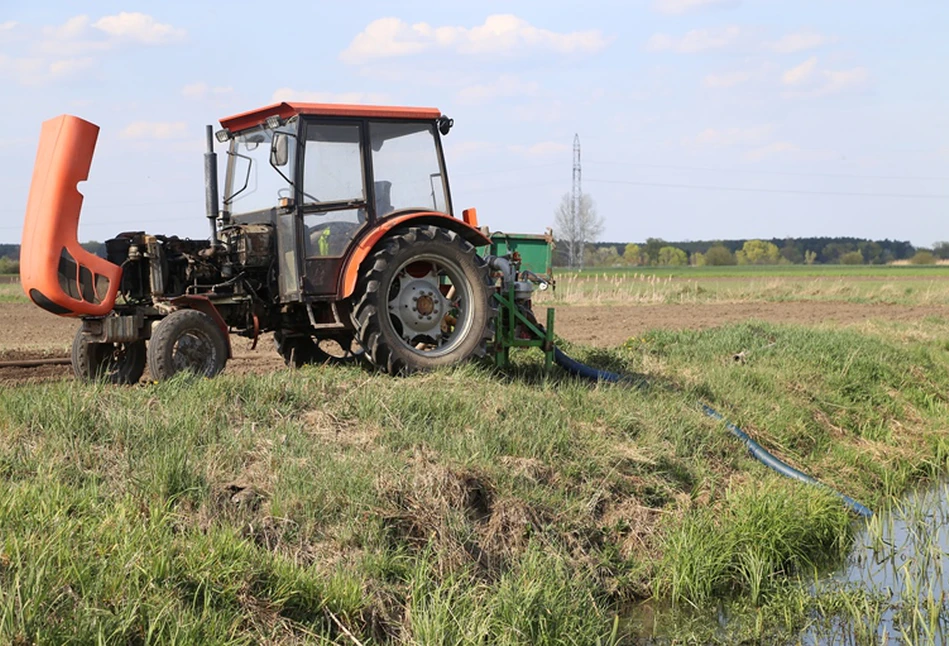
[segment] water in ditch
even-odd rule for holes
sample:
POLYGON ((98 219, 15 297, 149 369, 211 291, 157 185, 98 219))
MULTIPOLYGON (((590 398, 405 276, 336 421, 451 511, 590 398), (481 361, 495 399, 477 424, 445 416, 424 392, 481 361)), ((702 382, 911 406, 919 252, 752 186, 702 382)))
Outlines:
POLYGON ((849 556, 837 571, 818 575, 806 587, 806 594, 794 595, 786 609, 787 625, 781 630, 781 599, 765 611, 722 606, 713 610, 674 609, 650 602, 633 608, 628 622, 630 643, 642 644, 691 643, 732 643, 735 638, 752 638, 748 643, 802 644, 806 646, 845 645, 940 645, 949 643, 949 480, 911 493, 886 508, 878 510, 869 521, 862 520, 849 556), (771 622, 756 635, 755 628, 771 622))

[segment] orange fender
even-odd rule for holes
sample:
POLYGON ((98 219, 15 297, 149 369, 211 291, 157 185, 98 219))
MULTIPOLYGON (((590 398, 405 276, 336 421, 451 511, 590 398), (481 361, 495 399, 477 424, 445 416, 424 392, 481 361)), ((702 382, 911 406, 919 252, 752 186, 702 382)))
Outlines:
POLYGON ((26 212, 20 256, 20 276, 23 289, 34 303, 52 313, 64 316, 103 316, 112 311, 119 287, 122 273, 121 268, 83 249, 77 240, 78 224, 83 198, 77 187, 77 183, 88 178, 99 129, 96 125, 71 115, 62 115, 43 123, 26 212))
POLYGON ((384 220, 359 241, 346 261, 342 273, 342 282, 339 298, 347 298, 354 293, 361 264, 368 256, 378 241, 398 225, 419 225, 430 224, 450 229, 475 246, 491 245, 491 240, 476 228, 476 215, 473 208, 465 211, 465 220, 461 221, 445 213, 433 211, 412 213, 395 216, 384 220))

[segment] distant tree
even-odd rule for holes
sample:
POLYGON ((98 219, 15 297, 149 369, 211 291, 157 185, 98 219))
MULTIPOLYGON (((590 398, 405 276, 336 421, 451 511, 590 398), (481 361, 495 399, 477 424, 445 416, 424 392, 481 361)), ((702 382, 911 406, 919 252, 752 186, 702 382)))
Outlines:
POLYGON ((592 265, 604 267, 613 267, 622 265, 623 261, 618 252, 616 246, 612 245, 608 245, 594 249, 592 261, 592 265))
POLYGON ((804 255, 800 246, 792 239, 786 239, 784 244, 780 249, 780 254, 788 263, 795 264, 800 264, 804 262, 804 255))
POLYGON ((643 252, 649 265, 657 265, 659 262, 659 250, 663 247, 668 245, 662 238, 647 238, 643 252))
POLYGON ((670 246, 665 246, 659 249, 658 260, 658 264, 664 266, 682 266, 688 264, 688 257, 685 251, 676 247, 670 246))
POLYGON ((643 260, 640 245, 633 243, 628 243, 625 247, 623 254, 624 263, 631 266, 636 266, 641 265, 643 260))
POLYGON ((0 274, 15 274, 19 273, 19 261, 10 257, 5 256, 0 258, 0 274))
POLYGON ((735 253, 738 265, 763 265, 778 264, 781 258, 778 247, 773 243, 760 240, 750 240, 745 242, 741 250, 735 253))
POLYGON ((935 264, 936 257, 932 251, 921 249, 919 249, 910 260, 911 263, 917 265, 930 265, 935 264))
POLYGON ((935 257, 941 260, 945 260, 949 259, 949 242, 942 241, 934 243, 932 251, 935 257))
POLYGON ((862 253, 858 250, 845 253, 839 257, 839 263, 843 265, 859 265, 864 263, 864 258, 862 253))
POLYGON ((804 261, 806 265, 811 265, 815 264, 817 257, 817 252, 810 250, 804 251, 804 261))
POLYGON ((705 255, 706 265, 719 266, 735 265, 737 261, 734 255, 724 245, 716 244, 708 249, 705 255))
POLYGON ((582 269, 583 265, 584 249, 586 243, 594 242, 602 232, 604 226, 603 219, 597 215, 596 208, 592 197, 588 194, 582 194, 579 209, 576 214, 570 193, 562 197, 561 204, 555 212, 555 228, 558 239, 566 246, 569 266, 574 267, 578 265, 582 269))
POLYGON ((882 247, 878 242, 870 241, 863 241, 857 244, 857 249, 861 254, 866 264, 883 264, 884 251, 882 247))
POLYGON ((706 266, 707 262, 706 255, 700 252, 694 252, 690 258, 690 264, 694 266, 706 266))
POLYGON ((841 256, 852 251, 856 250, 856 245, 849 242, 832 242, 832 243, 825 245, 821 253, 823 263, 839 263, 841 256))

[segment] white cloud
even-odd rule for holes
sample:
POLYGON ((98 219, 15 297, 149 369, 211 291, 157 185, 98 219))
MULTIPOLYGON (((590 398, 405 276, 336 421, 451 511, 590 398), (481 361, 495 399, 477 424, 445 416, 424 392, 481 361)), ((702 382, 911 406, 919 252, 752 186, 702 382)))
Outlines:
POLYGON ((782 76, 782 82, 786 85, 801 85, 808 82, 813 76, 818 62, 817 57, 811 57, 799 65, 785 71, 782 76))
POLYGON ((696 53, 713 49, 720 49, 734 44, 744 34, 739 26, 732 25, 723 28, 691 30, 681 37, 676 37, 665 34, 658 33, 649 38, 646 44, 646 48, 651 51, 670 51, 678 53, 696 53))
POLYGON ((87 15, 78 15, 68 19, 64 24, 57 26, 47 26, 43 28, 42 32, 48 39, 63 40, 69 40, 78 38, 86 31, 90 20, 87 15))
POLYGON ((767 124, 747 127, 735 127, 722 129, 710 128, 705 129, 694 138, 685 140, 685 144, 694 144, 704 146, 761 145, 770 135, 772 131, 772 126, 767 124))
POLYGON ((745 157, 752 161, 760 161, 768 157, 783 154, 800 152, 800 148, 796 145, 790 142, 784 141, 777 141, 751 150, 746 153, 745 157))
POLYGON ((187 135, 187 127, 185 122, 160 122, 138 121, 130 124, 121 132, 121 137, 126 139, 139 140, 159 140, 182 139, 187 135))
POLYGON ((784 54, 797 52, 815 48, 835 41, 835 39, 815 31, 800 31, 787 34, 780 39, 769 44, 769 48, 774 52, 784 54))
POLYGON ((78 71, 92 66, 94 60, 89 57, 82 58, 71 58, 52 61, 48 66, 50 74, 54 77, 70 75, 78 71))
POLYGON ((536 95, 540 87, 538 83, 533 81, 528 82, 522 81, 519 77, 512 75, 502 75, 495 83, 472 85, 464 88, 457 93, 457 100, 462 103, 480 103, 500 97, 531 96, 536 95))
POLYGON ((566 144, 558 142, 547 141, 545 142, 539 142, 528 146, 522 145, 512 145, 507 147, 510 151, 524 156, 533 158, 542 157, 547 157, 564 154, 571 150, 570 146, 566 144))
POLYGON ((389 96, 382 93, 360 92, 347 92, 341 93, 310 91, 300 91, 285 87, 276 90, 273 94, 271 100, 276 103, 286 102, 325 103, 358 104, 387 104, 391 102, 389 96))
POLYGON ((79 70, 89 67, 93 61, 89 58, 73 58, 50 60, 40 57, 10 57, 0 53, 0 76, 7 76, 11 77, 22 85, 33 86, 40 85, 62 77, 66 77, 79 70))
POLYGON ((427 23, 409 24, 395 17, 381 18, 370 23, 339 56, 344 63, 358 64, 377 59, 406 56, 433 50, 445 50, 468 55, 480 54, 509 55, 530 50, 549 51, 566 54, 596 52, 606 47, 610 40, 598 30, 591 30, 560 33, 536 27, 512 14, 496 14, 486 17, 484 24, 470 28, 454 26, 433 26, 427 23))
POLYGON ((704 87, 715 89, 722 89, 734 87, 746 82, 751 79, 751 73, 743 71, 736 71, 719 74, 709 74, 704 77, 702 83, 704 87))
POLYGON ((446 156, 453 160, 466 159, 484 153, 494 152, 500 149, 499 144, 484 141, 474 140, 455 140, 454 137, 448 137, 442 142, 445 149, 446 156))
POLYGON ((868 84, 870 77, 868 69, 862 66, 841 70, 833 70, 819 67, 818 57, 812 57, 799 65, 789 69, 782 74, 782 83, 790 88, 784 95, 788 97, 815 97, 862 89, 868 84))
POLYGON ((121 12, 116 15, 103 17, 96 21, 92 26, 118 39, 152 45, 171 43, 182 40, 186 34, 184 29, 176 28, 170 25, 157 22, 152 16, 136 12, 121 12))
POLYGON ((185 97, 197 99, 205 99, 213 97, 219 97, 229 95, 233 93, 233 88, 221 86, 213 87, 204 82, 198 82, 186 85, 182 88, 181 93, 185 97))
POLYGON ((655 0, 653 7, 659 12, 669 14, 682 14, 708 8, 712 8, 732 6, 737 6, 741 2, 738 0, 655 0))
POLYGON ((822 73, 825 83, 822 89, 823 93, 834 93, 863 87, 869 79, 869 71, 864 67, 856 67, 848 70, 823 70, 822 73))
POLYGON ((17 38, 23 45, 21 55, 0 57, 0 72, 25 85, 37 85, 61 78, 68 77, 84 69, 92 67, 101 54, 128 44, 158 45, 177 41, 184 37, 185 31, 157 21, 147 14, 123 12, 113 16, 105 16, 94 22, 85 14, 73 16, 61 24, 43 26, 31 34, 24 32, 22 36, 3 38, 5 34, 19 33, 21 26, 12 21, 0 23, 0 39, 17 38))

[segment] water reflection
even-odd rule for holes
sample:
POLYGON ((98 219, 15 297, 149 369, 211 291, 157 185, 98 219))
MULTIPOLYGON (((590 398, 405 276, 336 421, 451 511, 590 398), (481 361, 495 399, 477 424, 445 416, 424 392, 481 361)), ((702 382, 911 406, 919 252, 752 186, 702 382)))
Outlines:
POLYGON ((949 645, 949 566, 944 562, 949 555, 949 481, 911 493, 861 523, 849 556, 837 571, 823 574, 808 585, 787 590, 786 594, 758 609, 737 603, 711 608, 676 608, 652 599, 627 610, 624 625, 629 644, 728 643, 742 642, 814 646, 841 645, 949 645))
POLYGON ((860 592, 859 600, 849 607, 844 603, 844 612, 832 624, 809 630, 803 642, 811 644, 840 643, 828 641, 827 629, 847 639, 844 643, 905 644, 945 644, 949 635, 949 608, 946 601, 949 590, 949 572, 943 562, 949 552, 949 533, 945 527, 949 518, 949 482, 914 492, 871 518, 855 540, 853 549, 845 567, 815 586, 814 592, 817 597, 835 593, 860 592))

